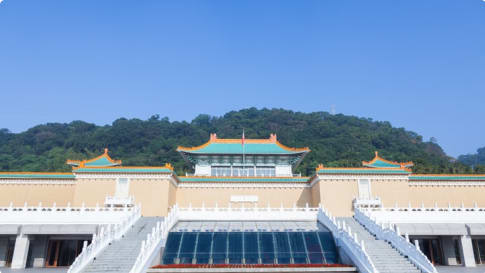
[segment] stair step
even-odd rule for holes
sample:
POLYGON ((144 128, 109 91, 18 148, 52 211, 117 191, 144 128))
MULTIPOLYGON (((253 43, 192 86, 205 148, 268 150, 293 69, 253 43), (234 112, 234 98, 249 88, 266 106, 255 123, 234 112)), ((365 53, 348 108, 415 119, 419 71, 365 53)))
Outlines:
POLYGON ((350 227, 352 233, 356 233, 359 240, 363 240, 366 246, 367 253, 375 266, 380 273, 420 273, 421 271, 417 268, 405 257, 395 249, 386 241, 378 239, 369 232, 353 218, 340 218, 338 219, 345 222, 346 226, 350 227))
POLYGON ((141 242, 147 238, 147 235, 151 233, 157 222, 162 220, 162 218, 154 217, 150 218, 142 217, 128 231, 120 240, 114 242, 105 248, 103 252, 98 255, 95 260, 86 267, 82 272, 85 273, 94 273, 113 272, 128 273, 131 269, 137 258, 141 247, 141 242))

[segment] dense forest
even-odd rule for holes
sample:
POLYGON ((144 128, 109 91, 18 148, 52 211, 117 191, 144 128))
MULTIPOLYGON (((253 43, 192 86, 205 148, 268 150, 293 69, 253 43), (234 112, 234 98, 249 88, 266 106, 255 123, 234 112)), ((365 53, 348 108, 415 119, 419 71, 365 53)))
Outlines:
POLYGON ((484 147, 477 149, 477 154, 473 154, 461 155, 458 157, 458 161, 464 164, 469 166, 473 166, 475 168, 479 168, 485 166, 485 147, 484 147))
POLYGON ((81 121, 74 121, 68 124, 52 123, 36 126, 22 133, 12 133, 5 129, 0 129, 0 171, 69 171, 70 167, 65 164, 66 159, 84 159, 99 155, 105 147, 109 147, 111 158, 122 159, 124 165, 160 165, 169 162, 173 164, 177 173, 182 174, 190 168, 176 151, 177 145, 190 146, 200 145, 208 141, 210 132, 215 132, 221 138, 240 138, 244 127, 246 138, 266 138, 272 133, 276 133, 280 142, 290 147, 302 147, 307 146, 312 150, 296 171, 310 176, 320 162, 328 166, 361 166, 361 161, 372 159, 376 150, 386 159, 398 161, 411 161, 415 162, 414 173, 456 173, 485 172, 485 168, 479 167, 472 168, 447 156, 438 144, 424 140, 417 133, 394 127, 388 122, 373 121, 369 119, 343 115, 332 115, 326 112, 303 113, 280 109, 261 109, 251 108, 238 111, 232 111, 220 117, 200 115, 190 122, 174 121, 155 115, 146 120, 121 118, 115 121, 111 125, 99 126, 81 121))

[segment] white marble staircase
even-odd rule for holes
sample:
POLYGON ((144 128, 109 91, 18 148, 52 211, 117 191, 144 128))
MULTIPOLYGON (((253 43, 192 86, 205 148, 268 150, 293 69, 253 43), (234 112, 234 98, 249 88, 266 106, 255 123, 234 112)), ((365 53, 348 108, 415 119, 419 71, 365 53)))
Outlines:
POLYGON ((407 258, 403 256, 387 242, 383 240, 378 240, 353 218, 339 218, 339 220, 345 222, 346 225, 351 228, 352 233, 357 233, 359 240, 363 240, 365 244, 367 253, 375 266, 379 273, 417 273, 421 272, 418 268, 413 265, 407 258))
POLYGON ((125 235, 124 237, 119 240, 113 242, 112 244, 105 248, 103 252, 85 268, 82 272, 85 273, 99 273, 110 272, 129 273, 139 254, 142 241, 146 239, 148 235, 156 225, 162 218, 158 217, 141 217, 135 224, 125 235))

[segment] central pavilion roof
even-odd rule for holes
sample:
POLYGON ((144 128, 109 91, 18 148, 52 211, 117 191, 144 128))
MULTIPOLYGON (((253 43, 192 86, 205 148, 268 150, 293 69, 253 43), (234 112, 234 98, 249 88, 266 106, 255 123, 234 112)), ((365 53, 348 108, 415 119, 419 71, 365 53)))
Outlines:
POLYGON ((288 147, 278 142, 275 134, 271 134, 269 139, 244 139, 244 147, 242 139, 218 139, 216 134, 211 134, 210 140, 205 144, 195 147, 185 147, 179 146, 176 150, 182 153, 195 154, 216 154, 220 155, 229 154, 244 154, 263 155, 287 155, 308 153, 311 150, 307 147, 303 148, 294 148, 288 147))

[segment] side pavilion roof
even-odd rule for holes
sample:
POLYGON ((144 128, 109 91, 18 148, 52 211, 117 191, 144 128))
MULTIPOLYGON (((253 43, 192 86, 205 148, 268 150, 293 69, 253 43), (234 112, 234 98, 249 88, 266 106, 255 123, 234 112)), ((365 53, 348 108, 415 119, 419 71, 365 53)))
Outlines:
POLYGON ((411 166, 413 166, 413 162, 406 162, 400 163, 387 160, 379 156, 376 150, 374 159, 370 161, 362 161, 363 167, 355 168, 342 167, 338 168, 333 168, 325 167, 321 163, 316 169, 317 176, 318 175, 349 174, 368 175, 372 174, 385 175, 408 175, 412 173, 411 166))
POLYGON ((122 162, 120 161, 122 160, 113 160, 108 154, 108 150, 109 149, 105 148, 104 153, 99 156, 92 159, 86 160, 67 160, 65 163, 74 167, 109 167, 120 166, 122 162))
POLYGON ((245 139, 243 148, 243 139, 218 139, 216 134, 211 134, 210 140, 206 143, 202 145, 194 147, 185 147, 179 146, 176 150, 182 153, 193 154, 244 154, 263 155, 288 155, 309 153, 310 149, 306 147, 304 148, 294 148, 288 147, 278 142, 275 134, 271 134, 269 139, 245 139))
POLYGON ((377 151, 376 150, 375 154, 375 158, 368 162, 364 161, 362 162, 363 166, 373 168, 408 168, 413 166, 413 162, 395 162, 387 160, 379 156, 377 151))

